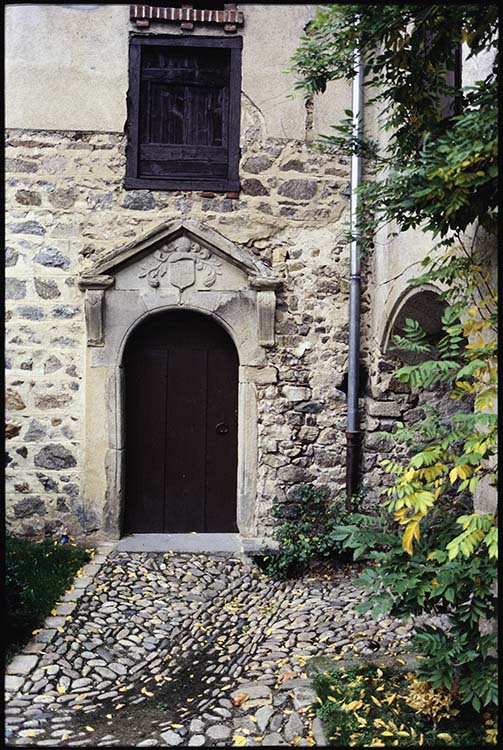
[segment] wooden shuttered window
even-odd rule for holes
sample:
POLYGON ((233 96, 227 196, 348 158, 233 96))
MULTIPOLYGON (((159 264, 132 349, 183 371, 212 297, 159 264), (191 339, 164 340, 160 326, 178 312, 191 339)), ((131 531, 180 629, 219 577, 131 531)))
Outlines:
POLYGON ((165 39, 133 37, 130 48, 130 87, 128 101, 128 140, 126 188, 173 189, 206 189, 226 191, 239 191, 239 142, 241 55, 242 38, 226 38, 181 37, 165 39))

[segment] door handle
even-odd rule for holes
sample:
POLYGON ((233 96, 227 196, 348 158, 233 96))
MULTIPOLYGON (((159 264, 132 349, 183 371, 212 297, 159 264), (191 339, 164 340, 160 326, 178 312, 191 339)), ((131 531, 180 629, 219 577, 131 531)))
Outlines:
POLYGON ((222 435, 227 434, 229 431, 229 426, 224 423, 218 423, 216 426, 216 433, 222 435))

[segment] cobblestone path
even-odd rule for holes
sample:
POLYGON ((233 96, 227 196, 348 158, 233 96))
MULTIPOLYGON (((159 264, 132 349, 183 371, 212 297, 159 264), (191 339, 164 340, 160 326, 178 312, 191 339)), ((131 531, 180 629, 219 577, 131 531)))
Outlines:
POLYGON ((312 656, 365 652, 370 639, 379 644, 379 654, 401 654, 411 627, 389 619, 374 623, 369 615, 356 614, 353 607, 363 593, 351 583, 351 569, 341 569, 331 581, 306 577, 297 581, 273 582, 247 559, 199 554, 111 552, 85 586, 74 588, 78 595, 60 605, 52 631, 39 633, 18 660, 23 668, 7 677, 6 729, 8 746, 96 746, 115 745, 146 746, 325 745, 324 734, 311 706, 314 696, 305 670, 312 656))

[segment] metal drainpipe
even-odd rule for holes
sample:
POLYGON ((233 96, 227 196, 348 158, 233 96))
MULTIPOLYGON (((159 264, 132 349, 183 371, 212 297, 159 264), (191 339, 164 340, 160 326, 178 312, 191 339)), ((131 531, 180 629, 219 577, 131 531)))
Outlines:
MULTIPOLYGON (((361 156, 353 153, 351 161, 351 190, 350 207, 351 235, 353 239, 350 245, 349 321, 348 382, 347 406, 346 455, 346 508, 350 511, 352 497, 357 493, 360 477, 361 433, 359 426, 359 411, 358 407, 359 393, 360 316, 360 297, 361 291, 359 225, 357 216, 359 197, 356 192, 361 180, 361 156)), ((352 88, 353 135, 358 140, 362 132, 363 114, 363 65, 360 50, 356 49, 354 66, 355 74, 353 79, 352 88)))

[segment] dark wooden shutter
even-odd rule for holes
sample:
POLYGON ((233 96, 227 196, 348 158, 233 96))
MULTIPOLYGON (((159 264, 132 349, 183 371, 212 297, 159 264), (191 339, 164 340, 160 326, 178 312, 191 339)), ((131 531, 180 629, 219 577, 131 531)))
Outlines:
POLYGON ((132 39, 131 64, 137 67, 136 75, 131 75, 130 97, 132 101, 130 108, 131 137, 129 142, 127 187, 148 187, 192 189, 207 188, 226 190, 238 190, 240 63, 241 38, 221 39, 182 38, 161 43, 153 39, 132 39))

